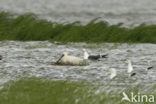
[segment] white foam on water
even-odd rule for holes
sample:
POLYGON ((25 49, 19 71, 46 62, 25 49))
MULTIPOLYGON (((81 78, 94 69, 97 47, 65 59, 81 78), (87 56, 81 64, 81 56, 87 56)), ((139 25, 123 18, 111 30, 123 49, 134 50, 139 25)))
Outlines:
POLYGON ((45 77, 51 80, 73 80, 77 81, 86 80, 96 85, 102 86, 100 85, 106 85, 101 87, 105 89, 109 86, 110 90, 116 90, 116 91, 120 89, 120 91, 127 87, 128 85, 133 86, 140 84, 142 84, 146 87, 153 87, 156 83, 156 45, 154 44, 132 44, 134 45, 120 44, 118 47, 110 49, 114 43, 99 44, 98 48, 86 48, 88 51, 96 54, 101 53, 108 53, 108 59, 101 59, 101 61, 89 61, 89 66, 55 66, 51 65, 51 62, 55 62, 60 56, 64 51, 69 51, 69 53, 78 57, 83 57, 82 49, 90 45, 91 44, 76 43, 64 45, 57 45, 46 41, 40 42, 28 42, 6 41, 0 41, 0 53, 3 57, 3 60, 0 60, 0 86, 7 82, 11 80, 15 80, 19 79, 23 77, 45 77), (137 75, 131 78, 128 77, 127 70, 127 65, 123 64, 122 61, 124 59, 131 59, 135 71, 137 75), (116 68, 118 73, 116 79, 110 80, 109 77, 110 73, 105 70, 109 68, 116 68), (147 60, 151 60, 154 67, 153 69, 146 72, 144 68, 148 66, 147 60))

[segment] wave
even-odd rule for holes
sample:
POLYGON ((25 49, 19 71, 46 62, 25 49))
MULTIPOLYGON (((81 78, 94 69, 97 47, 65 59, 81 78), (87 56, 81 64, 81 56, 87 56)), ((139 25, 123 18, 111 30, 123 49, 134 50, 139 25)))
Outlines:
POLYGON ((128 43, 156 43, 156 26, 155 24, 151 25, 142 24, 136 27, 129 28, 125 27, 123 27, 123 23, 119 23, 114 25, 110 25, 108 22, 102 21, 101 21, 97 18, 91 21, 85 25, 83 25, 78 21, 71 23, 58 23, 40 19, 35 15, 31 13, 24 14, 16 17, 13 14, 5 12, 0 12, 0 40, 10 40, 31 41, 36 41, 47 40, 52 42, 56 41, 61 42, 83 42, 96 43, 107 42, 128 43))

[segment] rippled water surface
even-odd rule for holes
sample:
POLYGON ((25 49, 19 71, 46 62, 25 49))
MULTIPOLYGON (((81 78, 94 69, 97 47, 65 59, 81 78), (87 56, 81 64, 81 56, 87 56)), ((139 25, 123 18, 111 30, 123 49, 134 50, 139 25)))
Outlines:
POLYGON ((75 80, 77 81, 86 80, 98 86, 104 87, 104 89, 108 88, 112 90, 122 90, 128 86, 135 86, 139 84, 144 85, 145 89, 152 88, 156 83, 156 44, 135 44, 131 45, 123 44, 113 44, 109 43, 101 44, 96 45, 96 44, 75 43, 71 43, 64 45, 59 45, 47 42, 48 41, 38 42, 26 42, 6 41, 2 41, 0 44, 0 53, 3 57, 3 60, 0 61, 0 85, 2 85, 6 82, 19 79, 22 77, 45 77, 51 80, 75 80), (108 59, 102 59, 98 61, 89 61, 89 66, 55 66, 51 65, 51 62, 55 62, 59 58, 61 54, 65 51, 69 52, 69 54, 79 57, 83 57, 82 49, 85 47, 90 54, 108 54, 108 59), (134 67, 134 71, 138 74, 133 77, 128 77, 127 70, 127 65, 121 61, 125 59, 130 59, 134 67), (116 68, 118 74, 115 79, 111 80, 109 78, 110 73, 105 71, 109 68, 116 68), (144 70, 148 67, 147 60, 150 60, 152 65, 155 67, 147 72, 144 70))
POLYGON ((154 0, 0 0, 0 10, 3 11, 7 11, 18 14, 25 13, 29 12, 37 14, 39 17, 59 22, 67 22, 80 21, 84 23, 86 23, 91 20, 98 17, 103 17, 100 19, 108 21, 112 24, 116 23, 123 22, 128 25, 132 24, 135 25, 142 23, 146 23, 151 24, 156 23, 156 1, 154 0))

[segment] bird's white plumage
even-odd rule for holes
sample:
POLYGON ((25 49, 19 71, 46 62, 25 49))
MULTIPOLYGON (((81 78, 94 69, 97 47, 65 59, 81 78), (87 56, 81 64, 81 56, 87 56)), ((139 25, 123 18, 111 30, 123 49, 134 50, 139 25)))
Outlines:
POLYGON ((107 70, 106 71, 106 72, 110 72, 111 73, 110 78, 110 79, 114 79, 112 78, 116 77, 117 73, 115 68, 111 68, 107 70))
POLYGON ((111 72, 110 79, 114 79, 112 78, 116 77, 117 73, 115 68, 111 68, 110 70, 111 72))
POLYGON ((84 59, 87 60, 89 56, 89 55, 86 50, 87 49, 83 49, 84 55, 84 59))
POLYGON ((63 55, 65 55, 61 58, 60 62, 63 64, 66 64, 79 65, 84 63, 84 60, 80 58, 73 56, 69 56, 67 52, 64 52, 63 55))
POLYGON ((131 61, 129 60, 127 60, 128 65, 128 69, 127 72, 130 73, 133 71, 133 67, 131 61))

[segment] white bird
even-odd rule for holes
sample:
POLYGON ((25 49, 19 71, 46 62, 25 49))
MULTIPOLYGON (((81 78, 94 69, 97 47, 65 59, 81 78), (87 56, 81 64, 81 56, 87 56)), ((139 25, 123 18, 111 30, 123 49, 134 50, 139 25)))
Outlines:
POLYGON ((101 58, 107 58, 107 54, 105 55, 89 55, 87 51, 85 50, 87 49, 83 49, 84 55, 84 59, 97 60, 101 58))
POLYGON ((133 67, 131 61, 129 60, 127 60, 128 64, 128 68, 127 72, 130 73, 133 71, 133 67))
POLYGON ((110 79, 114 79, 112 78, 116 77, 117 73, 115 68, 111 68, 105 71, 110 72, 111 72, 110 79))
POLYGON ((82 59, 74 56, 69 56, 67 52, 64 52, 63 54, 57 62, 58 63, 70 65, 82 65, 87 64, 84 62, 86 61, 82 59))
POLYGON ((83 49, 84 55, 84 59, 87 60, 89 56, 89 55, 85 49, 83 49))
POLYGON ((133 67, 131 61, 132 60, 127 60, 123 62, 128 63, 128 67, 127 72, 129 75, 129 76, 133 76, 137 74, 136 73, 132 73, 133 69, 133 67))

